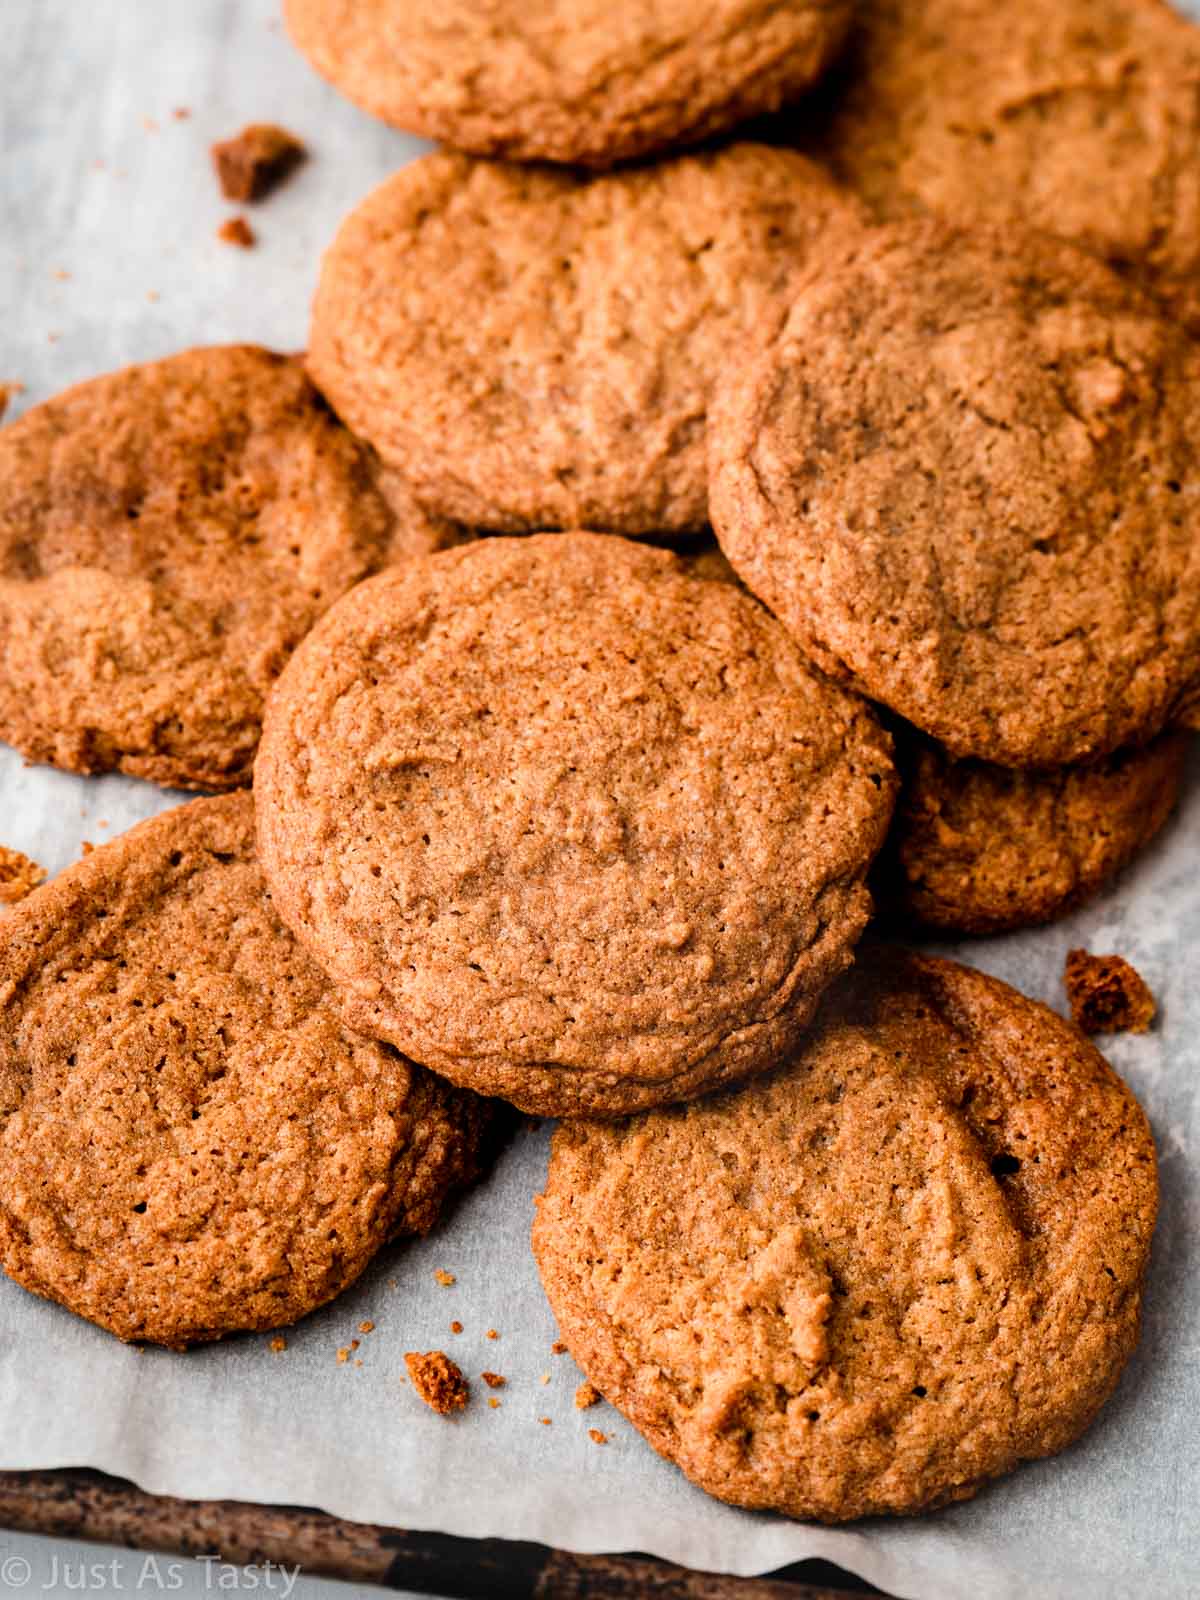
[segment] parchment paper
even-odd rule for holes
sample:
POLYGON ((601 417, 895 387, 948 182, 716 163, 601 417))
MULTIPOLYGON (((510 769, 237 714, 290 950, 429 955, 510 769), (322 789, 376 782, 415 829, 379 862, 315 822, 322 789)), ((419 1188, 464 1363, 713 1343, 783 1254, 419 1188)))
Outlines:
MULTIPOLYGON (((522 1133, 488 1180, 429 1241, 388 1253, 353 1292, 288 1333, 286 1353, 271 1354, 266 1337, 241 1339, 182 1355, 131 1348, 0 1280, 0 1468, 93 1465, 163 1493, 317 1505, 342 1516, 465 1535, 533 1539, 583 1551, 643 1550, 702 1567, 749 1575, 813 1554, 834 1560, 899 1596, 1009 1600, 1200 1594, 1197 1488, 1200 1483, 1200 1114, 1194 1085, 1200 1068, 1200 764, 1195 765, 1186 804, 1151 851, 1102 899, 1066 923, 1035 934, 958 946, 954 952, 1060 1008, 1063 955, 1074 944, 1130 957, 1157 991, 1163 1019, 1151 1036, 1113 1040, 1108 1053, 1148 1107, 1160 1146, 1163 1196, 1143 1342, 1113 1401, 1083 1442, 1053 1461, 1026 1466, 970 1503, 931 1516, 826 1530, 724 1508, 692 1488, 607 1407, 576 1413, 571 1358, 550 1354, 555 1331, 527 1248, 533 1196, 544 1176, 547 1131, 522 1133), (405 1349, 447 1348, 472 1376, 489 1367, 508 1376, 499 1410, 476 1401, 460 1422, 435 1419, 399 1381, 405 1349), (355 1336, 362 1346, 342 1365, 335 1354, 355 1336), (587 1438, 593 1425, 611 1436, 604 1448, 587 1438), (439 1267, 457 1275, 449 1289, 433 1279, 439 1267)), ((390 171, 425 148, 361 115, 320 82, 286 41, 272 0, 5 0, 0 10, 0 378, 27 384, 17 410, 86 375, 197 343, 241 339, 299 349, 319 254, 344 212, 390 171), (247 253, 217 243, 214 230, 226 214, 208 166, 207 145, 252 120, 279 120, 310 142, 314 159, 279 195, 249 213, 260 243, 247 253)), ((178 800, 139 783, 32 770, 0 749, 0 838, 57 871, 77 856, 82 838, 98 841, 178 800)))

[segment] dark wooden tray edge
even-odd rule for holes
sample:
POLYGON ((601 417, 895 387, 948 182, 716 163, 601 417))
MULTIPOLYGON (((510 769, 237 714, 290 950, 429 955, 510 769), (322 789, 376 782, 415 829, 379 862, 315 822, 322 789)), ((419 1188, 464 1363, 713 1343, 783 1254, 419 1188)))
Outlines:
POLYGON ((577 1555, 522 1541, 477 1540, 349 1522, 318 1511, 229 1501, 197 1501, 148 1494, 134 1485, 88 1468, 0 1472, 0 1528, 190 1556, 216 1556, 233 1564, 299 1566, 308 1574, 462 1600, 751 1600, 839 1600, 880 1592, 847 1577, 845 1587, 802 1581, 780 1574, 763 1578, 737 1578, 697 1572, 643 1555, 577 1555))

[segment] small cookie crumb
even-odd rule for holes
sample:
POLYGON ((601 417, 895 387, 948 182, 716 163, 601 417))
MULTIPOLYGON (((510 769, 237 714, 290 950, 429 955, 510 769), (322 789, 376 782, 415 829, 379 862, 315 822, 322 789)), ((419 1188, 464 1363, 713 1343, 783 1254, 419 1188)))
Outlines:
POLYGON ((590 1439, 597 1444, 602 1445, 608 1442, 607 1435, 597 1428, 592 1428, 588 1430, 590 1439))
POLYGON ((493 1409, 498 1409, 501 1405, 501 1401, 497 1398, 493 1397, 489 1397, 488 1402, 488 1406, 493 1409))
POLYGON ((285 1338, 281 1336, 276 1336, 269 1341, 269 1348, 272 1353, 278 1354, 284 1352, 287 1348, 287 1343, 285 1338))
POLYGON ((1064 976, 1065 988, 1075 1022, 1086 1034, 1118 1032, 1144 1032, 1148 1030, 1157 1010, 1152 991, 1131 964, 1118 955, 1097 956, 1078 948, 1067 954, 1064 976))
POLYGON ((307 155, 306 148, 300 140, 283 128, 269 124, 254 124, 246 127, 237 136, 215 143, 211 150, 212 162, 225 199, 243 203, 259 201, 285 180, 307 155))
POLYGON ((0 845, 0 905, 12 905, 24 899, 46 878, 46 871, 35 862, 17 850, 0 845))
POLYGON ((360 1322, 359 1327, 360 1334, 368 1334, 374 1331, 375 1325, 373 1321, 368 1319, 360 1322))
POLYGON ((500 1336, 498 1331, 493 1328, 489 1328, 486 1332, 486 1337, 490 1340, 497 1340, 500 1336))
POLYGON ((439 1350, 424 1353, 408 1352, 404 1358, 410 1379, 419 1397, 432 1409, 442 1415, 465 1408, 469 1399, 469 1386, 457 1364, 439 1350))
POLYGON ((566 1344, 560 1341, 555 1341, 550 1348, 553 1355, 561 1355, 567 1352, 567 1348, 566 1344))
POLYGON ((542 1425, 549 1426, 552 1424, 552 1419, 548 1416, 544 1416, 538 1419, 542 1425))
POLYGON ((503 1375, 490 1371, 484 1371, 480 1374, 483 1380, 490 1388, 499 1388, 504 1387, 507 1381, 503 1375))
POLYGON ((437 1269, 434 1273, 434 1278, 441 1286, 446 1287, 454 1285, 456 1281, 455 1275, 443 1269, 437 1269))
POLYGON ((188 120, 191 116, 191 109, 185 106, 180 106, 173 109, 172 114, 173 120, 180 121, 188 120))
POLYGON ((457 1335, 463 1333, 463 1324, 456 1319, 450 1323, 450 1330, 452 1333, 457 1335))
POLYGON ((587 1409, 599 1402, 602 1398, 600 1391, 588 1381, 584 1381, 576 1388, 574 1400, 576 1409, 587 1409))
POLYGON ((256 242, 256 236, 244 217, 236 216, 225 220, 217 230, 217 238, 225 243, 244 249, 252 248, 256 242))
POLYGON ((550 1373, 547 1372, 542 1374, 539 1379, 540 1384, 544 1386, 549 1384, 551 1377, 550 1373))

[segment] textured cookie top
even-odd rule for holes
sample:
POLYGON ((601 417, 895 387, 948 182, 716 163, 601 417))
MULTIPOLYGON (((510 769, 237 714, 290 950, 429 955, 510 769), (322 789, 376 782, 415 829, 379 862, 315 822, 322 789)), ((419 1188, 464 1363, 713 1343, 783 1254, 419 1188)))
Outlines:
POLYGON ((251 347, 197 349, 88 381, 33 409, 0 435, 0 735, 34 759, 89 773, 115 768, 162 783, 218 789, 248 782, 266 689, 297 642, 331 601, 392 556, 437 548, 453 536, 403 499, 390 474, 381 482, 373 456, 338 424, 294 360, 251 347))
POLYGON ((1131 1094, 1077 1029, 1003 984, 948 961, 862 955, 789 1066, 732 1093, 614 1126, 568 1122, 555 1135, 546 1192, 539 1200, 533 1249, 563 1337, 587 1374, 657 1447, 707 1491, 736 1504, 828 1520, 918 1508, 971 1495, 986 1478, 1068 1444, 1107 1397, 1137 1338, 1141 1284, 1158 1202, 1155 1157, 1149 1126, 1131 1094))
POLYGON ((825 669, 846 678, 957 753, 1012 766, 1065 764, 1144 740, 1163 726, 1200 672, 1200 411, 1200 349, 1110 269, 1070 245, 1012 231, 966 233, 927 221, 868 232, 807 278, 789 315, 767 334, 757 355, 732 364, 717 395, 710 425, 713 521, 723 549, 745 583, 779 615, 825 669))
POLYGON ((277 920, 254 859, 252 802, 248 794, 195 802, 161 815, 91 853, 0 920, 0 1259, 14 1280, 126 1338, 176 1345, 289 1323, 346 1288, 388 1238, 430 1228, 448 1191, 473 1175, 485 1108, 379 1044, 357 1038, 342 1027, 325 980, 277 920))
POLYGON ((875 885, 881 906, 938 928, 984 934, 1039 924, 1061 915, 1095 892, 1160 830, 1178 799, 1189 741, 1183 733, 1166 733, 1145 747, 1118 753, 1094 765, 1037 771, 1008 769, 974 761, 952 761, 937 746, 919 740, 903 750, 901 796, 875 885))
POLYGON ((845 0, 709 0, 699 8, 690 0, 387 0, 286 0, 285 14, 292 37, 319 71, 365 110, 401 127, 479 154, 602 165, 705 137, 778 106, 810 86, 842 40, 852 5, 845 0))
POLYGON ((261 858, 281 913, 336 983, 347 1021, 453 1078, 537 1112, 613 1113, 679 1098, 768 1064, 808 1019, 817 995, 844 964, 869 910, 861 880, 886 828, 894 792, 888 740, 862 703, 817 676, 772 617, 731 584, 694 579, 673 555, 610 537, 581 533, 483 541, 379 575, 336 606, 294 656, 270 701, 255 776, 261 858))
POLYGON ((999 5, 990 0, 861 0, 843 76, 814 148, 885 217, 925 206, 957 221, 1025 222, 1083 243, 1111 260, 1147 270, 1163 289, 1180 291, 1199 310, 1195 281, 1200 265, 1200 30, 1158 0, 1022 0, 1021 5, 999 5))
POLYGON ((308 366, 343 419, 403 471, 424 505, 464 523, 509 531, 590 526, 633 534, 700 528, 708 524, 704 421, 715 371, 778 302, 795 270, 821 251, 826 233, 857 225, 857 204, 794 152, 744 145, 600 178, 436 155, 406 166, 347 218, 325 259, 313 312, 308 366))

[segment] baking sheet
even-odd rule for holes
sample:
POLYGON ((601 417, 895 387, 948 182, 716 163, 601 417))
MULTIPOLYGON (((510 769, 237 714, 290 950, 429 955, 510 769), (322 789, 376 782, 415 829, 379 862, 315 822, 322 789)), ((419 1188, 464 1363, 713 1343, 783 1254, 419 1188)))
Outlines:
MULTIPOLYGON (((1082 1443, 1055 1460, 1026 1467, 970 1502, 928 1517, 825 1530, 724 1508, 693 1489, 606 1406, 575 1412, 573 1364, 550 1350, 557 1333, 541 1295, 527 1243, 533 1196, 544 1176, 547 1130, 521 1133, 492 1176, 430 1240, 386 1254, 355 1291, 288 1333, 285 1353, 254 1337, 180 1355, 132 1349, 0 1280, 0 1468, 93 1465, 163 1493, 314 1505, 347 1517, 466 1535, 530 1539, 584 1551, 642 1550, 705 1568, 748 1574, 820 1554, 901 1596, 1003 1600, 1200 1593, 1200 1259, 1200 983, 1200 762, 1194 762, 1185 806, 1146 856, 1103 898, 1065 924, 1030 935, 946 948, 1061 1008, 1062 958, 1075 943, 1132 958, 1158 994, 1163 1020, 1149 1037, 1115 1039, 1108 1053, 1148 1107, 1160 1147, 1163 1194, 1143 1342, 1114 1399, 1082 1443), (450 1350, 472 1376, 489 1367, 508 1376, 498 1410, 477 1401, 454 1423, 433 1417, 400 1381, 406 1349, 450 1350), (362 1342, 344 1363, 336 1355, 357 1336, 362 1342), (590 1426, 610 1435, 602 1448, 587 1437, 590 1426)), ((324 86, 290 48, 270 0, 5 0, 0 18, 0 379, 26 383, 17 410, 86 375, 197 343, 242 339, 299 349, 320 250, 349 206, 423 145, 369 121, 324 86), (207 145, 253 120, 279 120, 311 143, 314 158, 284 190, 249 214, 260 243, 245 253, 216 242, 215 228, 227 214, 208 169, 207 145)), ((0 837, 56 872, 78 855, 82 839, 99 841, 180 799, 119 778, 82 780, 25 765, 0 749, 0 837)))

